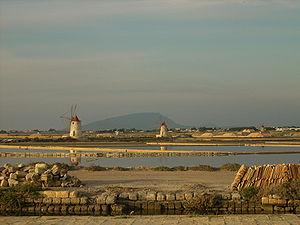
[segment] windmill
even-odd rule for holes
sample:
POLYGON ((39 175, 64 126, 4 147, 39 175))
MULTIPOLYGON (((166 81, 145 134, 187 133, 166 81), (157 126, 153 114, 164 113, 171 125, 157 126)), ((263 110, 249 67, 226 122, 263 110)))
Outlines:
POLYGON ((165 121, 162 121, 162 118, 160 114, 160 133, 157 135, 155 136, 161 138, 168 137, 168 129, 167 125, 165 121))
POLYGON ((77 104, 73 106, 72 104, 70 112, 70 117, 66 117, 65 115, 66 113, 59 117, 65 119, 69 122, 69 136, 76 139, 81 137, 81 122, 78 117, 76 113, 77 105, 77 104))

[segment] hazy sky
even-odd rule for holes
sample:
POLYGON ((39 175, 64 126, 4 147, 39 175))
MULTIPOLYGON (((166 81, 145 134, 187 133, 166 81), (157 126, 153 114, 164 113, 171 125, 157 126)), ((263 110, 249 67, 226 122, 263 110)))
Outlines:
POLYGON ((0 0, 0 129, 60 128, 64 126, 59 116, 68 110, 71 104, 79 104, 79 117, 86 123, 114 116, 136 112, 160 112, 179 123, 197 126, 213 123, 219 126, 266 125, 300 125, 300 1, 296 0, 163 0, 31 0, 22 1, 0 0))

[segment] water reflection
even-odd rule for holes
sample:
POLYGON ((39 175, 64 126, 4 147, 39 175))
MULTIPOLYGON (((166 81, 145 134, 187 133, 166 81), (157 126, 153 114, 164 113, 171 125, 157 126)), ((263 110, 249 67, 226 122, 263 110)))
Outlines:
POLYGON ((78 166, 81 162, 81 155, 79 151, 74 150, 70 150, 69 161, 70 159, 70 164, 76 166, 78 166))

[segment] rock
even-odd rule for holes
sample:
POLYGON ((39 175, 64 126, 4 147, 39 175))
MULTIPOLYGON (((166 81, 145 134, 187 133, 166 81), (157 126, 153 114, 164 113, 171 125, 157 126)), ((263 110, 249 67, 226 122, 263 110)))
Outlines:
POLYGON ((185 200, 185 196, 184 193, 180 192, 177 192, 176 195, 176 200, 179 201, 184 201, 185 200))
POLYGON ((47 182, 52 180, 53 179, 53 175, 49 173, 43 173, 40 178, 42 182, 43 181, 46 182, 47 184, 47 182))
POLYGON ((24 167, 24 164, 20 163, 20 165, 19 163, 17 167, 20 168, 24 167))
POLYGON ((17 180, 9 178, 8 181, 9 187, 13 187, 18 185, 19 183, 17 180))
POLYGON ((22 171, 16 171, 15 174, 16 174, 18 178, 25 178, 27 174, 26 172, 22 171))
POLYGON ((119 198, 124 199, 128 199, 129 195, 127 192, 122 192, 121 194, 120 192, 119 198))
POLYGON ((107 203, 105 204, 115 204, 117 200, 117 195, 113 193, 112 193, 108 195, 105 202, 107 203))
POLYGON ((48 166, 46 163, 39 163, 35 164, 35 173, 40 174, 41 174, 47 170, 48 166))
POLYGON ((166 200, 169 201, 174 201, 175 199, 175 194, 173 193, 167 193, 166 196, 166 200))
POLYGON ((136 192, 130 192, 128 197, 130 201, 131 200, 134 201, 138 200, 138 196, 136 192))
POLYGON ((55 164, 54 166, 53 164, 53 167, 51 169, 52 174, 55 175, 59 175, 61 171, 61 170, 59 166, 55 164))
POLYGON ((98 196, 96 200, 97 204, 101 204, 101 205, 106 203, 106 199, 108 195, 107 193, 103 193, 99 196, 98 196))
POLYGON ((18 178, 17 174, 15 173, 10 173, 10 174, 9 178, 15 180, 19 179, 18 178))
POLYGON ((185 198, 185 200, 190 201, 193 199, 194 194, 192 192, 188 192, 184 194, 185 198))
POLYGON ((8 173, 14 173, 18 170, 14 167, 11 166, 6 169, 8 169, 8 173))
POLYGON ((78 197, 78 195, 79 195, 77 191, 72 191, 69 193, 69 197, 72 198, 78 197))
POLYGON ((232 200, 233 200, 237 201, 241 199, 241 195, 237 192, 235 192, 231 194, 231 196, 232 200))
POLYGON ((164 194, 160 192, 158 192, 157 195, 156 200, 159 201, 165 201, 166 199, 166 198, 165 194, 164 194))
POLYGON ((2 179, 4 180, 1 180, 0 186, 3 187, 8 187, 9 185, 8 181, 6 179, 2 179))
POLYGON ((38 181, 40 177, 39 176, 38 174, 32 173, 27 173, 25 177, 26 181, 33 182, 38 181))
POLYGON ((156 199, 156 192, 147 192, 146 199, 146 200, 151 201, 155 201, 156 199))

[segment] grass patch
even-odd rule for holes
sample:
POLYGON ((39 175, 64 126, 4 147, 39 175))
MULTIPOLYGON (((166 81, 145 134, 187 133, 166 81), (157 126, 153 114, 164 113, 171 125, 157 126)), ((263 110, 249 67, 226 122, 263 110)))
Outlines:
POLYGON ((40 196, 39 192, 41 189, 40 187, 28 184, 23 184, 25 185, 19 185, 14 187, 10 187, 5 189, 0 190, 0 205, 13 208, 18 208, 22 207, 25 203, 25 198, 37 198, 40 196))

